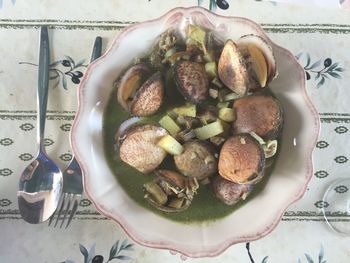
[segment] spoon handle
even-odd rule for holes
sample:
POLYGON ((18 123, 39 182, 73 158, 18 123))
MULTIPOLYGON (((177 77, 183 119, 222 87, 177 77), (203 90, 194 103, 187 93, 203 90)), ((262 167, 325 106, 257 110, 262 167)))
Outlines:
POLYGON ((47 26, 41 26, 40 41, 39 61, 38 80, 38 90, 37 94, 38 98, 38 128, 37 139, 39 144, 40 150, 44 150, 44 145, 43 143, 46 114, 48 94, 49 76, 50 52, 49 45, 48 30, 47 26))

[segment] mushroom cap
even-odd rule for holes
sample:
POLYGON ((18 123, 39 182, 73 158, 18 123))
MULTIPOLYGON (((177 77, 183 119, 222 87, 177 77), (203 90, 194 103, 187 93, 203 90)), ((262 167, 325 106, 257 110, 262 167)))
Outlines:
POLYGON ((233 41, 229 39, 226 42, 219 59, 218 66, 218 74, 221 81, 230 89, 236 93, 242 96, 246 94, 248 90, 249 82, 249 77, 247 69, 245 60, 241 54, 237 46, 233 41))
POLYGON ((184 60, 180 60, 175 64, 174 69, 174 79, 177 87, 180 92, 185 98, 187 100, 196 104, 200 103, 207 99, 209 95, 209 81, 208 76, 205 70, 205 68, 201 63, 184 60))
POLYGON ((217 161, 212 150, 211 150, 209 145, 202 141, 197 140, 193 140, 188 142, 183 145, 184 149, 183 153, 179 155, 174 156, 175 165, 180 172, 186 176, 199 179, 203 179, 212 175, 216 173, 217 169, 217 161))
POLYGON ((119 138, 119 155, 121 160, 133 167, 139 171, 146 174, 151 172, 157 168, 165 158, 167 154, 161 147, 157 146, 157 142, 164 136, 169 134, 164 128, 154 125, 147 124, 132 127, 126 130, 119 138))
POLYGON ((236 113, 236 119, 232 126, 232 134, 247 133, 254 132, 261 137, 266 140, 273 140, 277 138, 280 134, 282 130, 283 122, 283 111, 281 106, 277 99, 269 95, 252 95, 235 100, 233 107, 236 113))
POLYGON ((263 175, 265 163, 265 157, 264 152, 258 141, 253 138, 250 134, 239 134, 228 138, 222 147, 219 157, 218 168, 219 174, 224 178, 228 180, 238 184, 242 184, 251 183, 261 179, 263 175))
POLYGON ((137 116, 148 116, 153 114, 158 111, 161 106, 163 102, 164 96, 164 82, 160 72, 157 72, 151 76, 137 91, 130 105, 130 111, 132 115, 137 116))
POLYGON ((253 185, 247 184, 237 184, 228 180, 227 180, 220 176, 216 176, 211 180, 211 184, 212 192, 213 190, 215 196, 223 202, 228 205, 233 205, 235 204, 242 199, 245 199, 250 192, 252 191, 253 187, 253 185))

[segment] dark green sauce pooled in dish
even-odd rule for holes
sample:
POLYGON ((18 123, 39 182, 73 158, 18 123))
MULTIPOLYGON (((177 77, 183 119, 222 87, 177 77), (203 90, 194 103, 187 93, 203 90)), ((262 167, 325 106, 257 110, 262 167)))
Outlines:
POLYGON ((160 36, 149 56, 140 59, 119 77, 104 113, 103 125, 105 153, 110 167, 119 183, 130 197, 141 206, 168 219, 185 223, 208 222, 227 216, 253 198, 258 198, 259 192, 264 188, 272 171, 277 154, 277 142, 280 136, 283 122, 283 113, 277 99, 273 98, 266 86, 275 74, 274 61, 268 61, 272 54, 266 54, 266 47, 259 48, 259 42, 268 45, 257 36, 242 37, 243 40, 222 42, 214 34, 196 26, 188 26, 186 40, 181 39, 174 30, 169 30, 160 36), (140 127, 156 127, 161 127, 161 137, 152 143, 152 148, 160 152, 159 163, 140 165, 131 151, 126 153, 127 157, 121 157, 119 151, 122 144, 130 138, 131 130, 140 127), (142 117, 124 131, 120 132, 119 126, 135 115, 142 117))

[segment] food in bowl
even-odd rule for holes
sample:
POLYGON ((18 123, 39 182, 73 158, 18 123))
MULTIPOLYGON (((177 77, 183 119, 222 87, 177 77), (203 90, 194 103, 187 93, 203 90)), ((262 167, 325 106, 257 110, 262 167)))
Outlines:
MULTIPOLYGON (((149 54, 136 59, 115 82, 115 95, 110 100, 105 117, 107 121, 121 108, 125 118, 117 123, 115 139, 115 151, 110 161, 122 166, 129 166, 134 176, 119 173, 117 177, 128 193, 145 206, 167 215, 173 213, 187 213, 182 219, 189 219, 191 210, 195 213, 207 206, 212 206, 207 214, 202 212, 194 220, 207 220, 227 215, 233 211, 232 206, 241 200, 245 200, 267 174, 271 172, 283 126, 283 113, 282 106, 269 90, 268 85, 276 75, 276 66, 272 49, 262 37, 252 34, 243 36, 236 41, 221 38, 205 28, 191 24, 186 28, 184 37, 176 30, 170 29, 161 34, 149 54), (141 191, 143 195, 143 201, 139 199, 141 191), (134 191, 140 191, 136 196, 134 191)), ((113 143, 107 139, 106 144, 113 143)), ((177 217, 167 216, 173 219, 177 217)))
MULTIPOLYGON (((189 257, 208 257, 217 256, 232 245, 257 240, 269 234, 278 224, 285 210, 302 197, 313 174, 312 165, 312 152, 316 144, 319 130, 319 121, 317 112, 307 95, 305 73, 291 52, 271 41, 261 27, 256 23, 246 18, 219 16, 200 7, 174 9, 154 20, 131 25, 116 36, 105 55, 89 66, 79 88, 79 107, 72 128, 72 144, 74 152, 84 172, 84 189, 87 197, 92 201, 98 212, 118 223, 130 238, 139 244, 150 247, 177 251, 189 257), (147 57, 154 43, 158 42, 160 34, 170 28, 174 28, 184 36, 184 30, 188 24, 200 25, 203 29, 208 29, 222 39, 222 43, 231 38, 236 44, 242 35, 259 35, 272 47, 279 74, 267 86, 283 107, 283 131, 278 139, 278 151, 274 157, 270 158, 265 157, 265 168, 264 175, 259 183, 253 185, 253 192, 249 184, 236 184, 219 176, 210 177, 211 184, 199 186, 189 207, 177 213, 164 212, 153 207, 144 197, 143 186, 157 176, 153 173, 145 175, 121 160, 116 152, 118 148, 114 143, 117 130, 119 137, 130 123, 159 125, 159 120, 168 113, 165 109, 171 104, 165 102, 157 112, 148 117, 134 117, 117 102, 117 91, 114 87, 115 80, 133 64, 133 57, 147 57), (245 200, 232 205, 226 205, 220 198, 237 200, 236 195, 244 197, 245 192, 249 192, 245 200), (217 178, 221 189, 214 197, 212 189, 217 178), (272 165, 268 165, 277 156, 272 165)), ((209 109, 200 112, 197 106, 190 105, 185 107, 173 104, 177 114, 186 111, 190 114, 197 114, 211 120, 216 115, 209 109)), ((176 171, 172 155, 168 154, 157 169, 176 171)), ((271 141, 264 147, 270 149, 269 154, 273 154, 275 142, 271 141)), ((185 118, 179 118, 183 125, 197 124, 185 118)), ((183 132, 179 135, 185 138, 194 136, 190 133, 183 132)), ((217 137, 209 140, 220 145, 221 138, 217 137)), ((223 112, 219 115, 231 118, 232 114, 223 112)), ((165 86, 165 94, 168 102, 169 92, 165 86)), ((214 106, 225 106, 226 102, 214 106)), ((220 125, 215 121, 214 126, 220 125)), ((224 93, 219 97, 225 97, 224 93)))

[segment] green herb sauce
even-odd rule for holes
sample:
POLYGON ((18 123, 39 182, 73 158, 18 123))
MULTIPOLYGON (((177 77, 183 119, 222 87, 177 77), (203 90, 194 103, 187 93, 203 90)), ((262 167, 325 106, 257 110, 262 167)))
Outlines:
MULTIPOLYGON (((130 118, 130 115, 124 111, 117 101, 116 93, 114 90, 104 113, 103 128, 104 147, 107 160, 110 167, 118 181, 125 191, 136 203, 145 208, 168 219, 184 223, 201 223, 205 222, 209 223, 224 217, 232 213, 246 203, 255 198, 259 198, 259 193, 265 186, 273 169, 273 165, 266 169, 264 179, 256 185, 252 193, 248 196, 246 200, 240 202, 232 206, 226 205, 216 198, 211 191, 209 185, 201 185, 191 205, 187 210, 177 213, 168 213, 160 211, 150 205, 144 198, 144 194, 142 190, 143 184, 153 179, 154 175, 144 175, 125 163, 121 161, 115 150, 115 134, 121 123, 130 118)), ((157 114, 151 118, 147 118, 147 123, 155 123, 163 116, 166 111, 162 108, 162 114, 157 114)), ((161 166, 170 169, 173 167, 171 155, 163 161, 161 166)))

